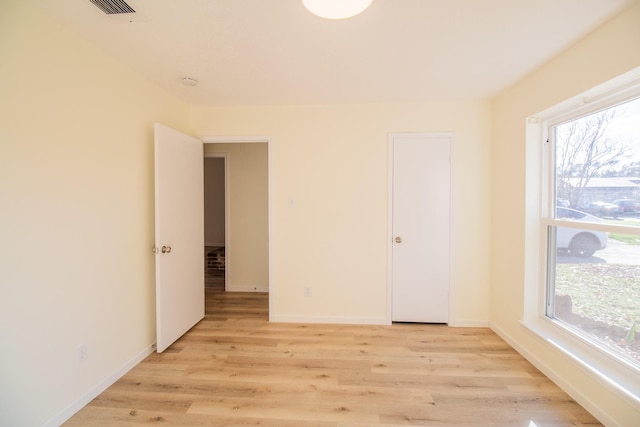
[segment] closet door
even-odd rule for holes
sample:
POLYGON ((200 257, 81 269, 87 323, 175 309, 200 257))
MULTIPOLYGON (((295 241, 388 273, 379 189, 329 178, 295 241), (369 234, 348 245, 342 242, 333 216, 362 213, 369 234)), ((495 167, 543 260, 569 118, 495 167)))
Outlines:
POLYGON ((450 170, 451 134, 398 134, 391 137, 392 173, 392 227, 391 320, 403 322, 447 323, 449 319, 450 257, 450 211, 451 187, 450 170))

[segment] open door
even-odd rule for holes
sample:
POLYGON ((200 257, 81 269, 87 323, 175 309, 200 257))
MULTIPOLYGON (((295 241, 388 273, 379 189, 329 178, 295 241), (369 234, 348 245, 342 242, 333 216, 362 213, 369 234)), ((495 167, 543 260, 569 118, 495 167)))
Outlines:
POLYGON ((203 145, 202 141, 156 123, 154 128, 155 136, 155 213, 156 305, 157 351, 162 352, 204 317, 204 218, 203 173, 203 145))

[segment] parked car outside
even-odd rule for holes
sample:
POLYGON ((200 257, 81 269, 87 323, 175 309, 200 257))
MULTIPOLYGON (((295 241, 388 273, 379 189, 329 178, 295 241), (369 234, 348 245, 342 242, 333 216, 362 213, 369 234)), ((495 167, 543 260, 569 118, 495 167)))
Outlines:
MULTIPOLYGON (((588 230, 566 227, 558 227, 556 234, 556 246, 558 250, 565 251, 574 256, 585 257, 590 257, 598 250, 606 249, 608 237, 606 232, 588 230)), ((602 222, 602 219, 584 212, 568 208, 556 207, 556 218, 588 222, 602 222)))
POLYGON ((640 201, 632 199, 619 199, 612 202, 616 205, 622 210, 621 214, 634 214, 640 212, 640 201))
POLYGON ((600 217, 618 218, 622 213, 622 209, 617 205, 612 203, 600 202, 592 202, 587 205, 577 208, 581 211, 600 217))

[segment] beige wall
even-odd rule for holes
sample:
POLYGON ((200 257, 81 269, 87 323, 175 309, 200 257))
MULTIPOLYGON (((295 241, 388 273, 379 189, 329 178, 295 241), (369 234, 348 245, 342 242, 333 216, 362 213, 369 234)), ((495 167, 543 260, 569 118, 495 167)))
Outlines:
POLYGON ((225 177, 224 158, 205 158, 204 165, 204 216, 205 222, 204 226, 205 236, 204 235, 205 246, 224 246, 225 242, 225 177))
POLYGON ((204 153, 227 153, 229 184, 229 230, 227 254, 227 291, 254 291, 267 292, 269 288, 268 172, 268 143, 234 143, 230 144, 206 143, 204 147, 204 153))
POLYGON ((489 175, 490 108, 488 102, 460 102, 456 103, 276 107, 192 108, 193 130, 200 136, 233 135, 243 136, 262 135, 271 137, 270 149, 271 205, 272 225, 271 252, 271 315, 274 320, 291 320, 384 323, 387 317, 388 169, 388 136, 390 132, 413 131, 455 131, 454 164, 454 270, 453 274, 455 310, 452 314, 452 324, 487 324, 489 297, 489 175), (304 297, 304 287, 311 287, 312 297, 304 297), (290 207, 290 199, 295 199, 295 207, 290 207))
MULTIPOLYGON (((519 350, 529 353, 540 366, 562 378, 566 385, 583 394, 581 402, 591 409, 595 408, 614 422, 625 426, 636 425, 640 417, 640 409, 619 396, 612 393, 598 381, 525 329, 518 321, 523 317, 525 268, 525 215, 537 212, 525 212, 525 200, 536 195, 524 190, 537 187, 537 182, 527 182, 527 167, 537 167, 526 164, 525 125, 526 118, 636 67, 640 66, 640 2, 593 33, 504 93, 495 100, 493 122, 494 132, 492 154, 492 197, 491 306, 491 318, 494 328, 510 339, 519 350)), ((535 203, 530 203, 531 208, 535 210, 535 203)))
POLYGON ((110 376, 149 349, 155 338, 155 304, 153 240, 153 123, 157 120, 185 131, 187 107, 19 0, 2 0, 0 10, 0 290, 0 426, 39 426, 59 415, 110 376), (78 363, 78 346, 87 344, 89 360, 78 363))
POLYGON ((519 326, 523 302, 525 186, 524 118, 640 64, 640 6, 636 6, 500 96, 494 103, 480 101, 409 104, 215 108, 187 107, 18 0, 4 0, 0 5, 0 188, 2 199, 0 214, 0 343, 0 425, 40 425, 67 410, 149 348, 154 339, 155 303, 153 279, 153 122, 157 121, 198 136, 233 135, 265 135, 270 137, 272 284, 272 314, 275 320, 383 322, 387 315, 388 173, 388 133, 455 131, 453 215, 454 237, 453 302, 452 324, 481 325, 489 320, 518 345, 561 374, 624 425, 638 414, 622 399, 602 393, 594 381, 519 326), (76 352, 81 344, 88 344, 89 360, 79 365, 76 352), (312 289, 312 297, 304 297, 304 286, 312 289))

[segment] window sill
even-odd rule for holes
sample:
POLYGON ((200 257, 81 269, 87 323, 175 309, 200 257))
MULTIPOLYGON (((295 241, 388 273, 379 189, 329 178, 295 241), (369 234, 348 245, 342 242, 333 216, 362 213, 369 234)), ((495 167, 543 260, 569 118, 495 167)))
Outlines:
POLYGON ((640 372, 614 355, 595 346, 584 339, 574 334, 552 320, 544 318, 534 318, 519 321, 524 327, 546 342, 553 348, 565 356, 575 365, 586 373, 599 379, 613 392, 623 397, 633 405, 640 407, 640 372))

